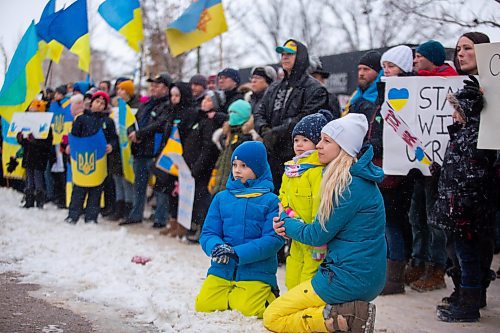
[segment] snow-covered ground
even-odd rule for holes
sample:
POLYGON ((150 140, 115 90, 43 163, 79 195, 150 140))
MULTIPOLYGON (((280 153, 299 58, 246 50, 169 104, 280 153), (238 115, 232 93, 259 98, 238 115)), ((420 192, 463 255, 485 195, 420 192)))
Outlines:
MULTIPOLYGON (((23 281, 42 285, 42 291, 37 294, 48 301, 68 308, 92 318, 97 318, 109 311, 125 322, 132 321, 136 325, 152 323, 163 332, 266 332, 260 320, 245 317, 234 311, 207 314, 194 312, 194 301, 210 263, 198 245, 190 245, 161 235, 147 223, 125 228, 101 218, 98 225, 87 225, 80 221, 76 226, 63 223, 67 211, 59 210, 50 204, 43 210, 18 208, 22 195, 12 190, 0 188, 0 272, 17 271, 25 275, 23 281), (151 261, 144 266, 130 262, 135 255, 151 257, 151 261)), ((468 324, 453 324, 438 322, 435 318, 435 306, 440 299, 451 292, 451 281, 447 280, 449 289, 420 294, 409 289, 405 295, 379 297, 374 301, 377 306, 376 331, 389 333, 410 332, 498 332, 500 327, 500 280, 494 281, 488 292, 488 307, 481 311, 482 318, 480 323, 468 324)), ((281 290, 285 292, 284 281, 285 267, 280 267, 278 275, 281 290)), ((500 256, 496 254, 493 269, 500 267, 500 256)))

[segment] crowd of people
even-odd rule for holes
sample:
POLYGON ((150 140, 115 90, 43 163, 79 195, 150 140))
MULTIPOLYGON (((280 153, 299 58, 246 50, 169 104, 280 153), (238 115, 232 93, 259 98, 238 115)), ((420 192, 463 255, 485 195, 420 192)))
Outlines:
POLYGON ((369 302, 378 296, 404 293, 406 285, 420 293, 445 288, 445 273, 451 277, 455 290, 437 306, 437 319, 448 322, 477 321, 480 317, 479 310, 487 305, 487 288, 496 275, 490 268, 498 239, 494 237, 498 221, 498 155, 496 151, 477 149, 479 121, 484 102, 480 86, 474 75, 478 74, 474 45, 490 42, 488 36, 478 32, 467 32, 458 39, 452 61, 447 62, 445 49, 439 41, 429 40, 412 49, 404 45, 394 47, 381 54, 375 51, 366 52, 358 61, 358 86, 344 107, 325 85, 328 74, 300 41, 289 39, 275 50, 281 57, 279 72, 272 66, 259 66, 252 69, 249 83, 243 85, 238 69, 228 68, 207 77, 196 73, 188 82, 174 81, 166 71, 150 78, 148 92, 141 97, 130 78, 116 78, 114 86, 106 79, 93 88, 87 81, 61 85, 53 91, 46 89, 43 99, 34 101, 27 112, 49 111, 52 105, 70 105, 72 125, 57 143, 52 134, 43 140, 19 132, 16 137, 24 152, 22 165, 26 170, 23 207, 42 207, 50 200, 60 208, 68 208, 67 223, 76 224, 83 215, 85 223, 97 223, 99 215, 122 226, 143 223, 147 203, 153 205, 152 226, 162 234, 198 243, 213 261, 195 303, 196 312, 236 309, 245 315, 263 318, 264 327, 276 332, 300 331, 329 332, 340 331, 373 332, 375 306, 369 302), (382 76, 453 76, 470 75, 463 88, 447 97, 455 111, 449 131, 450 139, 442 165, 432 163, 428 177, 415 169, 405 176, 383 175, 383 122, 379 112, 385 96, 382 76), (182 155, 194 179, 194 201, 190 229, 178 223, 179 179, 175 174, 157 166, 158 158, 174 132, 182 145, 182 155), (100 150, 107 161, 105 174, 95 183, 83 184, 73 181, 70 199, 66 202, 66 175, 73 152, 85 137, 102 143, 100 150), (135 122, 126 131, 131 147, 135 180, 131 183, 124 175, 116 111, 120 98, 135 112, 135 122), (286 293, 280 296, 276 276, 278 264, 286 260, 286 293))

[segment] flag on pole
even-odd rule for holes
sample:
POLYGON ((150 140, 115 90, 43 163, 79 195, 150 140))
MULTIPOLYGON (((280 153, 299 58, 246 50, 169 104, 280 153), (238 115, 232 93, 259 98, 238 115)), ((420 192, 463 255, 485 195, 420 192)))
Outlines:
POLYGON ((137 52, 140 52, 140 44, 144 37, 143 34, 143 29, 141 9, 139 0, 130 0, 126 1, 120 0, 106 0, 99 6, 98 11, 103 18, 112 28, 116 30, 125 37, 130 47, 137 52))
POLYGON ((49 27, 53 20, 57 18, 61 11, 55 13, 55 0, 49 0, 43 11, 39 21, 36 25, 36 28, 39 39, 39 47, 40 53, 42 60, 46 58, 50 59, 59 64, 59 62, 64 46, 60 43, 53 39, 50 35, 49 31, 49 27))
POLYGON ((198 46, 220 34, 227 31, 227 25, 221 0, 200 0, 196 1, 192 1, 191 5, 187 8, 179 18, 168 26, 166 33, 170 51, 174 57, 198 46))
POLYGON ((133 167, 133 157, 131 151, 131 145, 127 133, 127 129, 131 126, 136 122, 135 117, 132 112, 130 107, 122 98, 118 98, 118 129, 120 149, 121 158, 124 178, 130 183, 134 183, 135 177, 133 167))
POLYGON ((169 153, 176 153, 182 156, 183 149, 178 128, 179 120, 174 121, 172 130, 166 144, 159 157, 156 165, 158 169, 178 177, 179 173, 178 168, 167 155, 169 153))
POLYGON ((67 8, 54 14, 58 14, 52 21, 48 29, 48 34, 55 40, 59 42, 79 57, 79 68, 85 72, 89 72, 90 62, 90 42, 88 26, 87 7, 87 0, 77 0, 67 8))
POLYGON ((0 91, 0 116, 10 122, 14 112, 18 112, 25 111, 36 95, 40 92, 44 77, 42 69, 42 60, 39 54, 38 45, 38 39, 34 22, 32 22, 23 36, 13 56, 7 71, 3 85, 0 91))

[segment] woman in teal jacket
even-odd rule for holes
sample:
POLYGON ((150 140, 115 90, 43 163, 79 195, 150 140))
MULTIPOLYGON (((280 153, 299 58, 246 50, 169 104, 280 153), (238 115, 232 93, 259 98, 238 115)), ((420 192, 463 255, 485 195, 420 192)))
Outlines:
POLYGON ((284 243, 284 239, 273 231, 273 218, 277 216, 279 199, 273 192, 274 188, 266 151, 262 142, 250 141, 242 144, 235 149, 231 157, 232 169, 224 191, 220 192, 214 197, 205 220, 199 242, 206 254, 212 258, 212 263, 195 304, 196 311, 205 312, 234 309, 248 316, 257 316, 261 318, 266 306, 274 300, 278 291, 276 275, 278 265, 277 253, 284 243), (240 167, 250 171, 253 177, 248 178, 240 174, 240 167))
POLYGON ((331 122, 323 128, 321 141, 317 145, 319 160, 326 165, 321 186, 322 198, 315 221, 311 224, 306 224, 292 218, 280 211, 280 217, 275 219, 275 230, 279 234, 309 245, 318 246, 326 243, 328 247, 327 256, 312 279, 304 282, 276 300, 264 313, 264 326, 273 332, 331 332, 336 331, 373 332, 375 305, 367 303, 375 298, 383 289, 385 282, 386 259, 385 222, 385 213, 383 200, 377 185, 383 178, 383 170, 372 163, 373 149, 370 145, 360 153, 368 125, 365 115, 349 114, 344 117, 331 122))

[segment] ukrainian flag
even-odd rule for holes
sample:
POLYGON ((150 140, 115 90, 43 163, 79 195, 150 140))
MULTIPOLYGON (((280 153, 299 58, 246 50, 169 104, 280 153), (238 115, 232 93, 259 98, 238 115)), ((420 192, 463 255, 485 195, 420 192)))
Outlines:
POLYGON ((10 122, 14 112, 21 112, 26 110, 31 102, 40 91, 44 78, 42 67, 42 60, 39 55, 38 48, 38 39, 33 21, 23 36, 13 56, 5 77, 4 83, 0 92, 0 116, 10 122))
POLYGON ((39 21, 36 25, 36 28, 39 39, 39 46, 40 54, 43 59, 47 58, 52 60, 58 64, 64 47, 64 46, 52 38, 49 33, 49 28, 54 19, 62 12, 60 11, 55 14, 55 0, 50 0, 45 7, 43 11, 39 21))
POLYGON ((102 130, 100 130, 92 136, 86 137, 78 137, 71 135, 69 137, 71 164, 71 170, 73 182, 75 184, 82 187, 94 187, 102 184, 107 175, 106 139, 102 130))
POLYGON ((167 155, 169 153, 177 153, 182 156, 183 149, 178 128, 178 123, 181 121, 177 120, 174 122, 172 130, 168 140, 157 161, 156 166, 159 169, 167 173, 177 176, 179 172, 177 167, 167 155))
POLYGON ((124 177, 129 183, 134 183, 135 177, 133 167, 133 157, 131 153, 131 145, 127 133, 127 129, 135 123, 135 117, 132 112, 130 108, 122 98, 118 98, 118 128, 120 149, 123 172, 124 177))
POLYGON ((137 52, 140 52, 140 44, 144 37, 143 32, 142 15, 139 0, 106 0, 99 6, 98 11, 106 22, 114 29, 116 30, 125 37, 130 47, 137 52))
POLYGON ((210 39, 227 31, 227 25, 221 0, 200 0, 191 2, 191 4, 178 19, 169 25, 166 31, 167 39, 171 53, 174 57, 180 54, 199 46, 210 39))
POLYGON ((71 132, 74 119, 73 115, 71 113, 71 102, 69 98, 67 101, 62 104, 64 111, 64 130, 63 135, 67 135, 71 132))
POLYGON ((87 6, 87 0, 77 0, 67 8, 55 14, 59 14, 52 20, 48 29, 48 34, 55 40, 59 42, 79 57, 79 68, 85 72, 89 72, 90 62, 90 43, 88 27, 87 6))
POLYGON ((52 120, 52 125, 51 123, 53 138, 53 146, 61 143, 63 135, 70 133, 65 131, 66 127, 65 125, 66 121, 67 113, 71 114, 70 113, 70 99, 66 96, 60 103, 56 101, 51 102, 50 108, 49 110, 54 114, 52 120))

